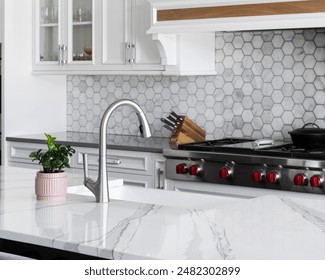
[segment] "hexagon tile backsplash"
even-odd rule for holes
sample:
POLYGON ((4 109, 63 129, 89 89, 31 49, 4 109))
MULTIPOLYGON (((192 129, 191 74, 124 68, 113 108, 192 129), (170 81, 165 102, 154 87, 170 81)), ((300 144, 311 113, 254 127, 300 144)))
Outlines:
MULTIPOLYGON (((291 30, 221 33, 216 33, 216 70, 218 74, 214 76, 189 76, 185 77, 105 75, 101 76, 68 76, 68 120, 67 127, 68 131, 91 132, 98 132, 100 119, 107 106, 117 99, 128 98, 136 101, 144 110, 155 136, 169 136, 170 132, 162 128, 161 117, 166 117, 171 110, 188 116, 207 131, 207 139, 215 139, 225 137, 243 137, 285 139, 291 138, 287 132, 313 121, 325 129, 325 75, 325 29, 307 29, 305 30, 291 30)), ((109 122, 109 132, 119 134, 138 134, 138 120, 130 108, 124 107, 116 111, 109 122)))

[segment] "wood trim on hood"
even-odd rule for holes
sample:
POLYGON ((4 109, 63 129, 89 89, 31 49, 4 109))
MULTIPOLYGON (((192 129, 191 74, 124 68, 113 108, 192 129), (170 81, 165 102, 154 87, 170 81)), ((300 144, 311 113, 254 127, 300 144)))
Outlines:
POLYGON ((195 8, 183 8, 177 9, 157 10, 157 21, 166 21, 189 20, 202 19, 219 18, 236 17, 259 16, 264 16, 279 15, 292 14, 315 13, 325 12, 325 0, 313 0, 309 1, 278 2, 257 4, 229 5, 231 6, 218 6, 195 8))

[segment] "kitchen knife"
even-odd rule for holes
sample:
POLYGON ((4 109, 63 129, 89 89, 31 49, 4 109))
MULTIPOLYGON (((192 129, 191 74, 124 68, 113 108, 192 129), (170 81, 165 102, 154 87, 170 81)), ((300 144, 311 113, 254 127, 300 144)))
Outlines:
POLYGON ((164 126, 163 124, 163 127, 170 131, 174 133, 175 131, 169 126, 165 124, 164 126))
POLYGON ((170 129, 172 129, 176 128, 174 124, 168 120, 167 120, 163 118, 161 118, 161 120, 162 122, 170 127, 172 128, 170 129))
POLYGON ((178 125, 176 126, 180 125, 180 122, 176 119, 170 115, 166 117, 168 118, 167 119, 171 121, 173 123, 175 124, 173 125, 178 125))

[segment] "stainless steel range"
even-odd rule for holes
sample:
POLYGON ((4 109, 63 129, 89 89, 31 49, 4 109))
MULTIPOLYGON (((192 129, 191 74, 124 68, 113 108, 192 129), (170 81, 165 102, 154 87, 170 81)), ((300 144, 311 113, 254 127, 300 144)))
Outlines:
POLYGON ((325 194, 325 150, 305 150, 294 147, 292 143, 268 140, 256 140, 245 139, 227 138, 223 139, 189 144, 179 145, 178 150, 164 150, 163 154, 166 158, 166 178, 173 182, 173 188, 182 190, 219 193, 217 192, 226 193, 230 189, 236 190, 243 195, 250 193, 248 196, 253 197, 263 194, 273 193, 278 190, 299 193, 309 193, 322 195, 325 194))

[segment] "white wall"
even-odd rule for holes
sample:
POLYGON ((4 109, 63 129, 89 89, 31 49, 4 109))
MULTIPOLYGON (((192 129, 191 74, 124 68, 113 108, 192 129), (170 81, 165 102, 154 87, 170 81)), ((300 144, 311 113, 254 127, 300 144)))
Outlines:
POLYGON ((66 76, 36 76, 31 74, 32 66, 32 0, 6 0, 4 6, 4 33, 3 56, 3 76, 4 88, 2 103, 3 108, 2 113, 3 117, 2 144, 2 163, 6 166, 7 154, 6 156, 7 148, 4 137, 11 136, 38 133, 60 131, 66 130, 66 76))

